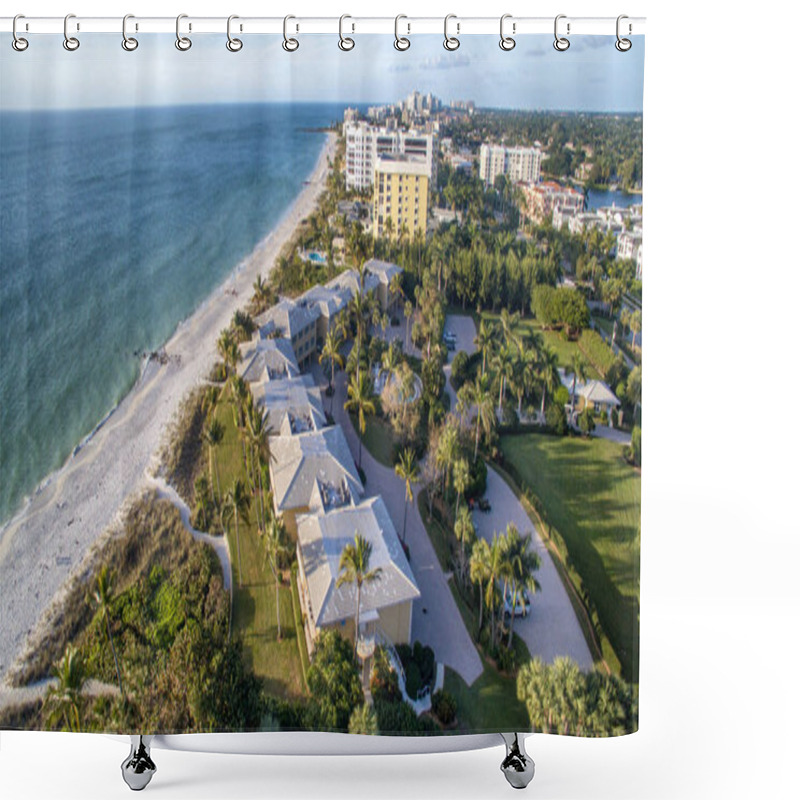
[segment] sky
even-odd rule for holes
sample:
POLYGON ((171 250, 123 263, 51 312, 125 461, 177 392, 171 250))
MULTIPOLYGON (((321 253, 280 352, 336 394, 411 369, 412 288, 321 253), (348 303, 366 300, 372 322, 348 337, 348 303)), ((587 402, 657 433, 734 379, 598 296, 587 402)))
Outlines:
POLYGON ((414 90, 433 93, 446 102, 456 99, 473 100, 478 107, 611 112, 641 112, 644 74, 644 36, 634 36, 631 50, 623 54, 614 49, 615 36, 573 36, 568 51, 556 52, 551 35, 518 36, 516 49, 506 53, 499 48, 497 35, 462 36, 460 49, 450 53, 443 48, 441 35, 413 35, 410 50, 396 52, 391 35, 359 35, 351 52, 340 52, 335 35, 301 35, 299 50, 289 54, 282 49, 280 36, 263 35, 243 36, 244 46, 237 54, 226 51, 224 35, 195 35, 191 50, 179 53, 170 34, 140 35, 140 47, 132 53, 122 50, 120 34, 83 34, 79 50, 67 53, 59 35, 31 36, 29 49, 19 54, 9 46, 0 48, 0 110, 244 102, 316 101, 377 104, 396 101, 414 90))

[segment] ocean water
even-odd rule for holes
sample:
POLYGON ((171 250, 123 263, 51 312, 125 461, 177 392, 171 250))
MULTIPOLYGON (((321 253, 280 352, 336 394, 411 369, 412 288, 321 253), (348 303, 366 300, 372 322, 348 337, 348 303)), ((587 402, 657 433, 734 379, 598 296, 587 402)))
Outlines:
POLYGON ((341 115, 342 106, 324 104, 265 104, 18 113, 0 112, 0 524, 8 519, 43 479, 58 467, 134 385, 142 363, 135 353, 157 349, 276 224, 303 187, 318 158, 325 136, 307 129, 325 126, 341 115))

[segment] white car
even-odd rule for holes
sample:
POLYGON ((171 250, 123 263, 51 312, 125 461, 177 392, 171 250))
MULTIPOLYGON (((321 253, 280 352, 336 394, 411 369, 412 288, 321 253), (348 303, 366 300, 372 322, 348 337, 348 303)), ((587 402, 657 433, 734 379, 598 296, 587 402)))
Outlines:
MULTIPOLYGON (((522 589, 517 592, 516 603, 514 610, 514 616, 519 617, 526 617, 530 611, 530 601, 526 590, 522 589)), ((509 617, 512 613, 513 593, 510 587, 507 587, 503 600, 504 614, 509 617)))

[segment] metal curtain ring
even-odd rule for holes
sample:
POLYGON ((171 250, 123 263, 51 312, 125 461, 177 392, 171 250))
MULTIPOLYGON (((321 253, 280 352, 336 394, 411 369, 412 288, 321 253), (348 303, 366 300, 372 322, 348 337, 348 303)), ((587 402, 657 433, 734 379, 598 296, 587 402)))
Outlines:
POLYGON ((70 36, 68 30, 68 24, 70 19, 73 19, 77 16, 74 14, 66 14, 64 21, 64 36, 63 47, 67 50, 72 52, 78 49, 80 45, 80 41, 75 37, 70 36))
POLYGON ((29 44, 28 40, 19 36, 17 32, 17 24, 19 19, 25 19, 24 15, 19 14, 19 15, 14 16, 12 26, 12 36, 13 34, 12 46, 16 51, 21 52, 25 51, 28 48, 29 44))
MULTIPOLYGON (((459 39, 455 36, 451 37, 448 33, 448 24, 450 19, 456 19, 456 14, 449 14, 445 17, 444 24, 444 38, 443 47, 449 51, 454 51, 458 49, 460 45, 459 39)), ((457 22, 457 33, 459 30, 460 26, 457 22)))
POLYGON ((131 52, 137 49, 139 44, 137 39, 127 35, 127 21, 134 18, 133 14, 128 14, 123 17, 122 26, 122 41, 121 45, 124 50, 131 52))
POLYGON ((296 38, 288 37, 287 33, 288 31, 288 21, 296 18, 292 15, 288 15, 284 18, 283 29, 283 39, 282 46, 285 51, 290 52, 296 51, 299 47, 299 42, 296 38))
MULTIPOLYGON (((560 37, 558 31, 558 24, 560 19, 565 19, 568 17, 564 14, 560 14, 555 17, 554 28, 555 41, 554 42, 554 48, 560 52, 566 51, 569 47, 570 43, 568 39, 564 37, 560 37)), ((570 31, 570 24, 567 22, 567 35, 570 31)))
MULTIPOLYGON (((344 13, 339 20, 339 39, 338 46, 343 51, 349 51, 353 49, 355 45, 354 40, 350 37, 343 37, 343 24, 345 19, 352 19, 350 15, 344 13)), ((354 32, 354 24, 351 24, 353 30, 354 32)))
MULTIPOLYGON (((499 45, 502 50, 507 51, 513 50, 516 45, 516 41, 513 37, 504 35, 504 24, 506 19, 512 18, 512 14, 503 14, 500 20, 500 40, 499 45)), ((514 22, 512 25, 512 32, 515 32, 516 27, 514 22)))
POLYGON ((182 19, 188 18, 188 14, 179 14, 176 19, 176 40, 175 45, 177 49, 184 52, 190 49, 192 45, 192 42, 190 38, 182 36, 180 30, 180 23, 182 19))
POLYGON ((237 52, 241 50, 243 46, 243 43, 241 39, 232 37, 231 32, 231 22, 235 19, 239 19, 238 15, 232 15, 228 17, 227 24, 227 38, 226 47, 231 52, 237 52))
MULTIPOLYGON (((394 47, 399 51, 404 51, 409 49, 411 45, 410 39, 406 37, 399 37, 399 23, 400 19, 407 19, 406 15, 400 14, 395 19, 395 36, 394 47)), ((410 33, 410 24, 407 23, 408 32, 410 33)))
MULTIPOLYGON (((616 27, 616 39, 615 46, 618 51, 622 52, 626 52, 631 49, 632 43, 630 39, 626 38, 621 38, 620 33, 620 24, 623 19, 628 19, 627 15, 621 15, 617 18, 616 27)), ((629 34, 631 31, 631 27, 629 23, 629 34)))

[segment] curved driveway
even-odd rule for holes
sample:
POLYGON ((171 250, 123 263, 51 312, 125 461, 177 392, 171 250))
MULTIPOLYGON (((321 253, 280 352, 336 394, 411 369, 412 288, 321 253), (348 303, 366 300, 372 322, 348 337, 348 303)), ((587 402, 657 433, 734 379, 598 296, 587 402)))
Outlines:
MULTIPOLYGON (((409 503, 406 536, 411 557, 410 563, 422 596, 414 602, 412 617, 412 641, 417 640, 432 647, 437 660, 454 670, 471 686, 484 670, 479 655, 463 621, 420 516, 416 501, 418 490, 415 490, 415 503, 409 503)), ((376 461, 366 449, 362 448, 362 467, 367 477, 366 492, 368 496, 381 494, 399 535, 402 531, 405 484, 392 470, 376 461)), ((343 399, 346 395, 346 374, 341 370, 337 376, 333 408, 334 420, 341 425, 355 460, 358 453, 358 438, 348 415, 343 408, 343 399)), ((316 365, 313 371, 316 380, 323 390, 328 383, 316 365)))
POLYGON ((541 557, 541 566, 535 576, 542 590, 531 598, 531 611, 527 617, 520 617, 515 620, 514 629, 526 643, 533 657, 538 656, 546 663, 550 663, 558 656, 570 656, 582 670, 590 670, 593 665, 592 657, 570 601, 549 553, 534 526, 517 497, 506 483, 494 469, 488 466, 486 495, 493 509, 489 512, 473 511, 473 517, 476 533, 490 541, 494 532, 502 533, 510 522, 514 523, 522 535, 532 536, 532 547, 541 557))

